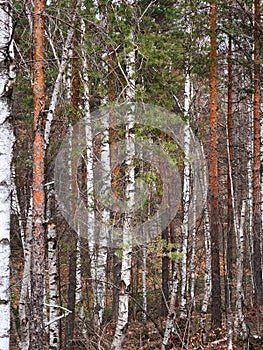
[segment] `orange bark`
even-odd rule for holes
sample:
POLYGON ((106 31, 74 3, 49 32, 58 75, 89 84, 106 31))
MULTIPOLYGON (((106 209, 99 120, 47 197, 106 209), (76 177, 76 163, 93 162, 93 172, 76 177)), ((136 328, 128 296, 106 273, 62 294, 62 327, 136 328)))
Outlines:
POLYGON ((43 335, 44 333, 43 318, 43 306, 44 274, 45 269, 44 260, 45 256, 44 241, 44 210, 45 206, 44 191, 44 161, 45 157, 43 128, 45 119, 44 118, 44 33, 44 0, 35 0, 34 21, 34 84, 33 88, 34 106, 34 134, 35 132, 33 147, 33 185, 32 189, 33 205, 32 220, 33 218, 32 241, 31 268, 31 310, 30 333, 30 349, 44 349, 43 335))
POLYGON ((221 306, 220 270, 219 251, 219 236, 220 232, 219 227, 218 198, 218 172, 217 149, 217 86, 216 88, 217 80, 217 50, 216 27, 216 1, 212 1, 210 8, 210 31, 211 29, 210 40, 211 47, 210 56, 210 134, 211 132, 210 141, 210 161, 209 176, 210 202, 211 233, 211 238, 212 286, 212 326, 215 330, 221 328, 222 321, 221 306))

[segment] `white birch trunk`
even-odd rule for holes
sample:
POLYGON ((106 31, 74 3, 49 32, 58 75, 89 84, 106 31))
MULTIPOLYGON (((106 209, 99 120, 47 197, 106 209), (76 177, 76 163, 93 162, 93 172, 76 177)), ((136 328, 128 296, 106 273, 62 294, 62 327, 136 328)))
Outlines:
POLYGON ((182 246, 181 251, 183 254, 182 258, 181 281, 181 303, 180 318, 187 318, 187 256, 188 246, 189 224, 189 216, 190 194, 190 136, 190 128, 189 124, 188 115, 190 107, 190 95, 191 91, 190 78, 190 74, 188 73, 186 74, 185 89, 184 111, 187 121, 184 130, 184 150, 185 154, 184 169, 183 192, 183 222, 181 227, 182 237, 182 246))
MULTIPOLYGON (((87 182, 87 188, 90 186, 89 177, 93 170, 88 168, 92 166, 92 152, 91 154, 92 144, 89 143, 92 138, 91 131, 89 128, 90 118, 89 86, 88 85, 89 81, 87 73, 88 68, 86 56, 85 45, 85 41, 86 29, 84 21, 82 17, 80 20, 81 26, 81 57, 83 69, 81 78, 83 86, 83 107, 81 106, 79 107, 83 109, 83 115, 85 122, 86 152, 87 159, 85 159, 88 174, 89 174, 86 180, 87 182)), ((78 226, 78 237, 76 251, 76 288, 75 292, 76 300, 76 305, 79 317, 84 321, 84 316, 82 275, 81 270, 82 266, 81 255, 81 237, 83 233, 82 230, 89 230, 93 228, 93 226, 90 226, 88 221, 83 228, 80 222, 78 226)), ((87 197, 88 209, 90 212, 90 192, 87 191, 87 197)), ((67 77, 70 81, 68 81, 69 85, 68 91, 70 94, 71 88, 71 73, 67 77)), ((82 10, 86 9, 84 5, 83 0, 77 4, 82 10)), ((82 330, 84 335, 86 331, 85 326, 82 330)), ((90 239, 89 231, 88 233, 87 231, 88 237, 86 238, 90 239)), ((70 48, 70 55, 72 55, 72 51, 70 48)), ((71 72, 71 66, 69 67, 69 71, 71 72)), ((91 177, 92 181, 93 186, 93 177, 91 177)))
POLYGON ((243 267, 244 257, 244 228, 245 218, 246 202, 247 201, 243 200, 242 205, 240 223, 238 231, 236 233, 236 242, 237 254, 236 269, 237 273, 236 282, 236 308, 235 327, 236 331, 240 326, 241 330, 241 334, 245 339, 247 336, 247 328, 243 312, 243 303, 244 299, 243 282, 243 273, 244 265, 243 267))
POLYGON ((76 289, 75 293, 76 297, 76 306, 78 313, 78 315, 83 321, 84 317, 83 297, 83 293, 82 288, 83 288, 82 281, 82 275, 81 270, 82 266, 81 255, 81 243, 80 236, 79 236, 77 241, 76 254, 76 289))
POLYGON ((170 338, 170 335, 174 327, 174 325, 176 317, 176 300, 178 285, 178 280, 177 276, 178 270, 178 264, 177 260, 175 260, 174 269, 172 280, 172 286, 170 294, 169 310, 166 322, 166 326, 164 336, 163 338, 161 350, 165 350, 170 338))
MULTIPOLYGON (((204 193, 204 237, 205 259, 205 263, 206 263, 204 280, 205 280, 204 292, 204 296, 201 309, 201 318, 200 323, 202 330, 203 343, 206 343, 206 338, 207 334, 206 327, 206 318, 208 307, 209 302, 211 295, 212 280, 211 257, 211 240, 210 225, 206 193, 204 193)), ((201 147, 203 156, 205 159, 203 145, 201 142, 201 147)), ((203 179, 207 181, 206 175, 204 170, 203 179)))
MULTIPOLYGON (((110 212, 106 205, 102 210, 101 215, 101 222, 99 230, 99 236, 97 248, 96 265, 96 277, 94 289, 95 296, 95 306, 94 304, 95 318, 96 326, 99 327, 102 323, 105 305, 105 290, 106 274, 106 270, 108 251, 107 247, 108 245, 109 232, 108 231, 108 225, 110 218, 110 212)), ((110 153, 109 124, 109 120, 104 119, 104 131, 102 136, 101 153, 102 176, 103 182, 101 190, 102 195, 108 194, 111 187, 111 176, 110 153)))
POLYGON ((143 322, 145 325, 146 327, 147 315, 147 246, 145 245, 143 245, 142 250, 143 257, 142 258, 142 304, 144 312, 143 315, 143 322))
POLYGON ((197 229, 196 226, 197 220, 196 209, 197 199, 197 195, 196 191, 197 191, 196 177, 194 173, 194 177, 193 196, 193 220, 192 239, 192 248, 190 265, 191 281, 191 288, 190 292, 192 307, 195 308, 195 262, 196 242, 196 233, 197 229))
MULTIPOLYGON (((247 173, 248 189, 248 223, 249 221, 248 228, 248 238, 249 262, 251 274, 252 292, 253 296, 255 293, 255 287, 253 269, 252 262, 252 258, 254 253, 253 238, 253 133, 252 116, 253 112, 252 110, 248 112, 249 118, 249 130, 248 153, 247 173)), ((253 301, 251 299, 251 305, 253 305, 253 301)))
MULTIPOLYGON (((87 195, 88 217, 88 233, 91 264, 91 269, 92 283, 94 298, 94 327, 98 330, 102 323, 105 305, 105 292, 106 270, 108 252, 107 248, 108 240, 108 231, 107 224, 110 218, 110 214, 109 209, 105 208, 102 210, 101 217, 102 223, 100 226, 100 230, 98 240, 98 245, 96 248, 94 234, 95 226, 94 197, 93 174, 93 155, 92 151, 93 147, 92 140, 92 135, 89 99, 89 81, 87 73, 88 67, 85 50, 83 48, 82 53, 82 57, 83 71, 82 80, 84 88, 84 115, 86 122, 86 149, 87 159, 86 163, 87 169, 87 195)), ((102 193, 108 192, 111 186, 111 180, 109 133, 109 123, 105 119, 104 124, 103 142, 101 148, 101 159, 103 183, 102 193)), ((85 43, 85 34, 86 30, 84 20, 81 21, 82 35, 82 42, 85 43)), ((84 3, 82 3, 82 8, 84 8, 84 3)))
MULTIPOLYGON (((130 228, 132 224, 132 218, 130 213, 134 205, 135 197, 135 179, 133 161, 133 157, 135 154, 134 135, 130 133, 131 128, 133 127, 134 121, 133 111, 131 110, 128 116, 128 120, 126 128, 126 132, 125 136, 127 153, 126 170, 127 168, 126 175, 127 181, 125 194, 128 201, 128 212, 125 216, 123 228, 123 250, 121 271, 118 319, 112 344, 111 346, 111 350, 122 350, 122 345, 128 325, 128 316, 129 290, 131 279, 132 248, 132 238, 130 235, 130 228)), ((129 102, 133 100, 135 96, 135 50, 134 48, 126 55, 126 70, 127 76, 126 101, 129 102)), ((133 6, 135 0, 128 0, 128 5, 133 6)), ((130 41, 133 45, 134 40, 132 32, 130 35, 130 41)))
POLYGON ((10 324, 10 237, 10 215, 11 205, 10 201, 11 197, 11 167, 14 138, 12 126, 10 122, 11 106, 11 99, 13 82, 15 77, 13 63, 13 43, 10 41, 12 29, 11 16, 10 12, 11 8, 6 1, 0 1, 0 16, 1 20, 0 37, 0 45, 1 49, 0 54, 0 131, 0 210, 0 221, 1 225, 0 236, 0 277, 1 281, 0 286, 0 313, 1 317, 0 324, 0 350, 9 350, 10 324))
POLYGON ((49 297, 49 323, 49 349, 53 349, 56 350, 60 348, 59 329, 59 321, 58 323, 59 315, 59 310, 58 305, 59 301, 58 296, 59 295, 57 281, 58 283, 57 257, 58 252, 56 227, 52 221, 52 213, 54 201, 55 200, 53 190, 47 189, 49 192, 47 198, 47 217, 48 225, 47 230, 48 252, 48 272, 49 280, 48 278, 49 290, 48 289, 49 297))
MULTIPOLYGON (((45 143, 45 147, 47 147, 49 143, 49 139, 51 124, 53 120, 56 106, 60 91, 60 88, 65 70, 69 60, 72 56, 72 52, 71 48, 75 29, 74 25, 69 27, 66 39, 63 49, 63 52, 59 69, 58 73, 52 94, 52 95, 46 120, 44 137, 45 143)), ((82 0, 78 0, 75 6, 75 10, 72 19, 72 23, 76 22, 77 17, 81 4, 82 0)))
POLYGON ((26 214, 26 228, 22 227, 21 236, 23 248, 24 261, 24 265, 21 286, 20 292, 19 309, 20 335, 19 346, 21 350, 27 350, 29 346, 29 322, 28 322, 30 314, 29 305, 30 296, 31 288, 30 271, 31 265, 31 244, 30 244, 32 237, 32 195, 30 195, 30 202, 28 210, 26 214))
POLYGON ((130 115, 131 119, 127 126, 126 137, 128 158, 126 162, 127 171, 126 176, 127 180, 126 191, 126 198, 128 198, 128 212, 125 216, 123 231, 123 240, 122 263, 121 270, 119 304, 118 318, 115 332, 113 340, 111 347, 111 350, 121 350, 123 342, 128 325, 128 315, 129 291, 131 280, 131 273, 132 251, 132 238, 130 235, 130 228, 132 224, 132 219, 129 214, 134 204, 134 193, 135 189, 134 176, 134 171, 133 160, 132 158, 135 153, 133 137, 128 130, 133 126, 132 115, 130 115))

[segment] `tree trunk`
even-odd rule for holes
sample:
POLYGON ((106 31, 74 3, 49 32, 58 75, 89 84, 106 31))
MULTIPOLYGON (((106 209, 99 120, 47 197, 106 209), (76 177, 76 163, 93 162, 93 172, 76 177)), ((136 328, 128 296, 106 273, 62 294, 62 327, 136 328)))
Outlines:
POLYGON ((44 349, 43 303, 45 262, 44 235, 45 231, 43 226, 44 222, 45 201, 44 190, 44 161, 45 157, 44 144, 44 111, 45 107, 44 84, 44 67, 45 63, 44 58, 44 0, 35 0, 34 17, 34 84, 33 88, 34 104, 34 128, 33 157, 33 178, 32 195, 33 199, 32 214, 33 223, 32 234, 31 274, 31 309, 30 332, 30 349, 44 349))
POLYGON ((231 182, 230 175, 231 167, 233 163, 233 140, 232 133, 233 125, 232 127, 233 107, 233 83, 232 60, 232 39, 230 35, 228 38, 229 42, 228 53, 228 101, 227 124, 228 134, 229 150, 228 173, 227 181, 228 195, 228 214, 227 237, 227 253, 226 260, 227 258, 226 285, 226 306, 229 307, 231 306, 232 296, 232 280, 233 278, 232 273, 233 263, 232 259, 233 251, 233 216, 232 199, 231 182))
POLYGON ((76 22, 77 18, 78 11, 79 11, 82 0, 78 0, 75 5, 75 10, 71 21, 72 25, 69 28, 65 42, 62 52, 61 62, 59 66, 58 73, 54 86, 50 103, 47 115, 46 121, 44 139, 45 137, 45 147, 47 147, 49 143, 50 130, 51 126, 54 116, 60 91, 60 88, 67 65, 73 53, 71 49, 75 31, 75 27, 74 26, 76 22))
POLYGON ((71 234, 71 241, 69 257, 69 268, 68 285, 68 289, 67 296, 68 294, 67 309, 70 311, 66 319, 65 331, 64 346, 63 350, 73 350, 74 329, 75 323, 75 314, 76 292, 76 260, 77 256, 76 252, 77 246, 77 235, 72 229, 71 234))
POLYGON ((260 76, 260 0, 255 0, 254 4, 255 10, 254 39, 254 143, 253 158, 254 162, 253 167, 253 244, 254 248, 253 257, 253 268, 255 287, 255 303, 256 307, 263 306, 263 292, 262 269, 261 239, 262 234, 261 217, 261 193, 260 154, 260 144, 261 140, 260 133, 260 104, 261 100, 260 95, 260 85, 261 81, 260 76))
POLYGON ((10 285, 9 281, 10 273, 10 210, 11 188, 11 165, 12 159, 14 138, 12 126, 10 122, 12 89, 13 81, 15 77, 13 69, 13 59, 12 42, 10 42, 12 27, 10 8, 7 2, 1 2, 0 7, 1 28, 0 31, 0 47, 1 45, 0 57, 1 66, 0 73, 0 124, 0 191, 1 195, 0 210, 0 220, 1 224, 0 237, 0 276, 1 280, 0 287, 0 313, 1 317, 0 328, 0 349, 5 350, 9 350, 10 324, 10 285))
POLYGON ((147 319, 147 245, 143 245, 142 250, 142 305, 144 312, 142 318, 143 316, 143 323, 146 331, 147 319))
MULTIPOLYGON (((211 232, 207 202, 207 198, 204 198, 204 238, 205 260, 205 274, 204 279, 205 283, 204 290, 204 295, 201 310, 201 319, 200 323, 202 331, 202 340, 205 345, 207 340, 206 318, 207 314, 208 306, 211 295, 212 274, 211 251, 211 232)), ((206 181, 206 174, 204 174, 204 178, 206 181)), ((202 149, 203 151, 203 144, 202 149)), ((204 150, 203 153, 204 156, 204 150)), ((204 191, 204 189, 201 190, 204 191)))
POLYGON ((210 211, 211 233, 211 250, 212 254, 211 258, 212 268, 212 327, 215 331, 221 329, 222 323, 221 300, 220 271, 220 257, 219 253, 220 235, 220 228, 218 206, 218 171, 217 148, 217 89, 216 85, 217 81, 217 50, 216 27, 216 2, 213 0, 210 6, 210 27, 211 31, 210 38, 211 47, 210 58, 210 133, 211 131, 210 140, 210 163, 209 174, 210 196, 210 211))
POLYGON ((49 350, 53 349, 56 350, 60 348, 59 327, 59 310, 58 306, 59 304, 58 281, 58 269, 57 265, 58 245, 58 239, 56 229, 53 218, 55 207, 55 195, 53 189, 46 189, 50 191, 47 197, 47 217, 48 225, 47 230, 48 252, 48 265, 49 287, 49 350))
POLYGON ((168 311, 168 306, 167 308, 169 297, 169 262, 170 260, 168 254, 168 248, 167 248, 169 241, 169 234, 168 236, 169 229, 165 228, 162 232, 163 247, 162 248, 162 307, 161 311, 163 316, 167 315, 168 311))
MULTIPOLYGON (((68 300, 67 307, 70 312, 67 316, 66 320, 65 331, 64 346, 64 350, 69 350, 73 349, 74 331, 75 325, 76 303, 76 286, 77 278, 76 274, 77 270, 77 254, 78 236, 80 227, 78 222, 77 228, 77 232, 70 230, 71 243, 70 247, 69 258, 69 265, 68 288, 68 300)), ((79 71, 79 60, 75 59, 72 66, 72 80, 71 91, 72 105, 74 109, 73 114, 72 123, 76 123, 78 118, 77 112, 79 107, 80 82, 79 71)), ((76 158, 69 160, 69 170, 71 182, 71 188, 73 195, 71 203, 72 207, 72 213, 76 213, 78 200, 79 192, 76 173, 77 175, 78 160, 76 158)), ((75 31, 75 35, 73 39, 73 55, 77 55, 78 40, 78 36, 75 31)), ((76 0, 74 4, 76 7, 80 1, 76 0)), ((70 148, 74 141, 72 138, 72 132, 71 134, 71 143, 70 148)), ((70 125, 70 130, 72 130, 72 125, 70 125)))
POLYGON ((177 272, 178 274, 178 263, 176 259, 174 260, 174 269, 172 279, 172 286, 170 296, 169 307, 168 314, 166 322, 166 326, 161 349, 165 350, 170 338, 170 336, 172 329, 173 329, 176 317, 176 301, 177 297, 178 281, 177 272))
MULTIPOLYGON (((23 215, 22 207, 18 197, 17 186, 14 182, 13 186, 12 197, 12 204, 14 208, 18 218, 20 232, 23 250, 24 265, 23 266, 23 272, 20 291, 19 305, 18 309, 20 332, 19 343, 18 345, 20 350, 27 350, 29 346, 29 328, 30 310, 29 306, 30 294, 30 275, 31 253, 30 245, 32 233, 32 197, 30 192, 30 202, 28 208, 24 208, 25 214, 23 215), (26 217, 26 221, 24 225, 22 217, 26 217)), ((15 183, 15 175, 16 177, 15 170, 13 176, 13 180, 15 183)))
POLYGON ((243 200, 241 210, 240 221, 236 235, 237 256, 236 265, 237 276, 236 279, 236 308, 235 327, 235 331, 239 331, 241 327, 241 333, 238 334, 242 335, 245 339, 247 336, 247 328, 243 312, 243 303, 244 299, 243 282, 244 260, 244 230, 245 216, 246 202, 247 201, 243 200))
MULTIPOLYGON (((135 147, 133 137, 131 130, 134 125, 133 109, 129 113, 126 127, 125 138, 127 154, 127 158, 125 166, 125 178, 127 179, 126 184, 125 196, 128 202, 128 213, 125 214, 123 228, 123 242, 122 261, 120 283, 119 287, 120 291, 119 298, 118 319, 114 336, 111 346, 111 350, 121 350, 123 342, 128 325, 129 303, 129 294, 131 279, 132 238, 129 233, 132 225, 132 216, 130 213, 133 207, 135 199, 135 172, 133 163, 133 159, 135 152, 135 147)), ((135 52, 133 31, 132 33, 131 31, 129 40, 132 45, 132 50, 129 51, 126 57, 126 67, 128 84, 126 88, 126 98, 127 102, 131 102, 135 96, 135 52)), ((134 0, 129 2, 129 6, 133 6, 134 0)))
POLYGON ((187 120, 184 130, 184 151, 185 153, 183 187, 183 222, 181 227, 182 237, 182 246, 181 250, 183 254, 182 260, 181 283, 181 302, 180 317, 184 319, 187 317, 187 269, 188 255, 189 223, 189 217, 190 195, 190 156, 190 133, 189 116, 191 92, 190 79, 190 73, 188 72, 186 73, 185 88, 184 111, 185 116, 187 120))

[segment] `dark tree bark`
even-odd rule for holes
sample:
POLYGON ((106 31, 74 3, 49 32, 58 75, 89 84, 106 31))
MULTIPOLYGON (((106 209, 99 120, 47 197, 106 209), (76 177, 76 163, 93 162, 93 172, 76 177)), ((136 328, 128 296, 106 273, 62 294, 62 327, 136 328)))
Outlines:
POLYGON ((233 276, 232 272, 233 268, 233 228, 233 215, 232 198, 231 183, 231 179, 230 175, 231 171, 230 167, 232 166, 233 160, 233 139, 232 135, 233 127, 232 123, 233 111, 233 83, 232 60, 232 39, 230 35, 228 38, 229 42, 228 53, 228 109, 227 118, 228 140, 229 153, 228 170, 227 184, 228 194, 228 214, 227 237, 227 255, 226 259, 227 263, 227 268, 226 295, 226 305, 228 308, 231 304, 232 298, 232 284, 233 276))
POLYGON ((263 306, 263 293, 262 270, 261 238, 262 234, 261 213, 261 179, 260 168, 261 164, 260 159, 260 145, 261 141, 260 132, 260 102, 261 104, 260 89, 261 80, 260 71, 260 6, 260 0, 255 0, 254 5, 255 12, 254 35, 254 124, 253 122, 254 130, 254 138, 253 161, 254 159, 253 168, 253 245, 254 249, 253 254, 253 268, 255 287, 255 300, 256 306, 263 306))
POLYGON ((220 235, 220 229, 218 205, 218 170, 217 147, 217 85, 217 50, 216 27, 216 1, 214 0, 210 6, 210 42, 211 46, 210 57, 210 158, 209 177, 210 199, 210 209, 211 231, 211 242, 212 286, 212 328, 215 330, 220 329, 222 325, 221 298, 220 273, 220 257, 219 253, 220 235))
POLYGON ((68 298, 67 307, 70 312, 66 318, 65 333, 64 346, 64 350, 73 350, 74 329, 75 317, 76 287, 76 264, 77 256, 76 252, 77 246, 77 236, 75 232, 71 230, 71 241, 69 257, 69 265, 68 288, 68 298))

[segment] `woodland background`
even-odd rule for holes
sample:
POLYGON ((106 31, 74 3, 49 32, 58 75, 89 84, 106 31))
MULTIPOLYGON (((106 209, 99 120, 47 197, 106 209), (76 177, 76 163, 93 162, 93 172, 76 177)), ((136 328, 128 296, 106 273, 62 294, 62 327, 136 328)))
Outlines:
MULTIPOLYGON (((263 349, 262 221, 262 135, 261 101, 262 33, 260 0, 218 0, 204 1, 186 0, 140 1, 130 0, 16 1, 0 1, 0 84, 1 88, 0 159, 1 226, 0 349, 215 349, 263 349), (133 247, 124 245, 118 249, 107 248, 102 244, 104 232, 101 228, 101 242, 86 241, 70 228, 62 214, 54 192, 54 164, 62 140, 80 118, 92 118, 91 113, 103 106, 135 101, 153 104, 179 115, 185 123, 185 149, 180 151, 169 137, 158 130, 136 131, 133 125, 117 131, 112 120, 104 143, 99 136, 88 145, 76 178, 71 184, 82 189, 82 195, 97 222, 103 214, 116 225, 133 225, 126 217, 113 218, 112 213, 96 205, 92 190, 92 170, 96 157, 103 159, 106 168, 116 154, 116 140, 128 140, 134 132, 142 133, 166 151, 172 159, 177 159, 182 182, 181 205, 172 223, 150 244, 133 247), (190 200, 195 205, 195 185, 188 159, 188 139, 191 130, 199 140, 208 168, 208 191, 201 215, 190 226, 189 217, 190 200)), ((151 190, 141 214, 145 221, 154 213, 162 194, 160 178, 149 165, 134 161, 118 166, 111 175, 110 183, 116 196, 132 200, 129 194, 138 178, 143 177, 151 190)), ((69 162, 69 170, 76 165, 69 162)))

